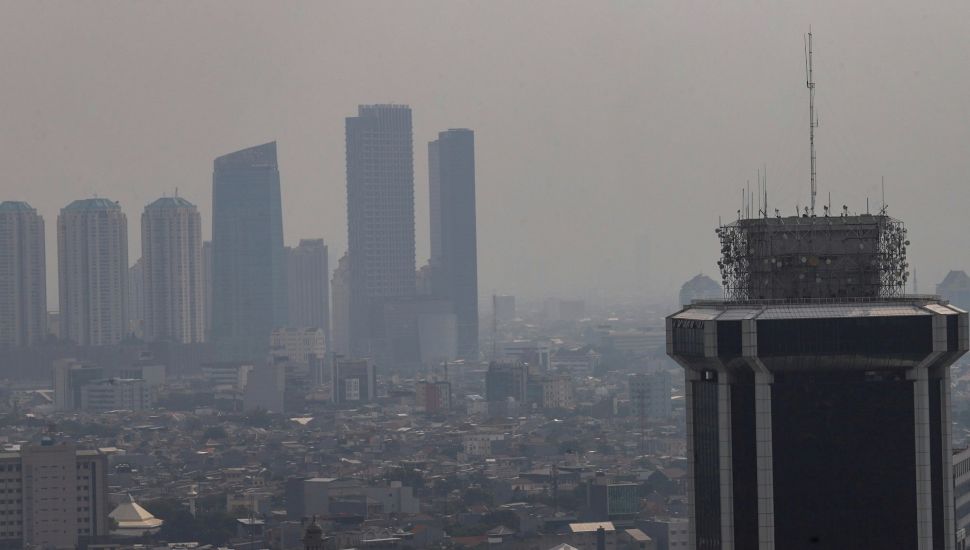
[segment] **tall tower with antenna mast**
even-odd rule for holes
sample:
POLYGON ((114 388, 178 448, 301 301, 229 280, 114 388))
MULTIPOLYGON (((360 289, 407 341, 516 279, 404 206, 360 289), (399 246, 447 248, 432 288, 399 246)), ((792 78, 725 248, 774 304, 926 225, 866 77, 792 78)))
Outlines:
POLYGON ((813 79, 813 56, 812 33, 810 29, 806 39, 806 86, 809 91, 810 131, 810 168, 811 186, 810 213, 814 216, 817 191, 816 168, 816 155, 814 137, 814 131, 818 124, 818 120, 815 114, 814 105, 815 87, 815 83, 813 79))
POLYGON ((831 199, 819 205, 825 215, 815 217, 817 197, 814 134, 817 125, 812 70, 812 33, 805 35, 806 81, 810 96, 811 197, 793 216, 752 217, 750 189, 745 185, 739 220, 716 228, 721 247, 720 270, 725 291, 723 300, 696 300, 666 318, 667 352, 685 371, 684 402, 687 431, 688 548, 699 550, 854 550, 858 548, 953 550, 955 533, 950 404, 950 366, 970 349, 969 314, 935 297, 906 295, 909 274, 907 229, 882 208, 876 213, 850 214, 846 205, 839 216, 831 215, 831 199))

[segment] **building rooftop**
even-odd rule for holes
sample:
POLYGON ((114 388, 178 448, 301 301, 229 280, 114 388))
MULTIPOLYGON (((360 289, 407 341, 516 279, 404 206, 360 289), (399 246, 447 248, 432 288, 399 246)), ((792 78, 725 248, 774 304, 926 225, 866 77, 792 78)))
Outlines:
POLYGON ((275 168, 277 165, 277 149, 276 142, 274 141, 233 152, 216 158, 214 162, 214 170, 240 168, 262 168, 271 167, 275 168))
POLYGON ((102 198, 92 198, 88 199, 75 200, 64 208, 63 211, 101 210, 120 210, 120 206, 117 202, 102 198))
POLYGON ((27 202, 19 201, 4 201, 0 203, 0 211, 21 211, 25 212, 34 211, 34 210, 27 202))
POLYGON ((951 305, 935 296, 904 296, 896 298, 850 299, 824 299, 797 301, 775 300, 724 301, 702 300, 695 301, 692 305, 670 317, 676 320, 687 320, 700 321, 711 320, 726 321, 752 319, 765 320, 816 318, 878 317, 893 316, 924 316, 938 313, 947 315, 962 313, 961 309, 951 305))
POLYGON ((587 523, 574 523, 568 524, 572 533, 595 532, 602 528, 607 532, 611 532, 615 531, 615 525, 611 522, 591 522, 587 523))
POLYGON ((195 205, 183 198, 177 196, 175 197, 162 197, 149 204, 145 209, 182 208, 180 207, 195 208, 195 205))

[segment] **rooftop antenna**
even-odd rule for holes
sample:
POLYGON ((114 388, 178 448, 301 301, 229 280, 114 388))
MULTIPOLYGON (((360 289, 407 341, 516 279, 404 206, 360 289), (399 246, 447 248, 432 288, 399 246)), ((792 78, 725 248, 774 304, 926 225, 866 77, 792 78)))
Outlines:
POLYGON ((762 197, 761 187, 762 185, 760 170, 759 168, 758 174, 757 189, 758 189, 757 204, 757 214, 759 218, 763 216, 762 203, 761 201, 762 197))
POLYGON ((880 213, 882 215, 886 215, 887 211, 887 206, 885 200, 885 180, 884 176, 881 176, 881 195, 882 205, 880 213))
POLYGON ((815 84, 813 80, 813 62, 812 33, 810 27, 805 46, 806 50, 806 85, 809 91, 810 129, 810 155, 811 177, 811 213, 814 215, 817 190, 816 171, 816 154, 814 140, 814 130, 818 125, 818 121, 815 114, 814 106, 815 84))
POLYGON ((767 187, 767 166, 765 162, 764 167, 763 175, 764 181, 763 189, 764 195, 764 210, 766 219, 768 215, 768 210, 767 187))

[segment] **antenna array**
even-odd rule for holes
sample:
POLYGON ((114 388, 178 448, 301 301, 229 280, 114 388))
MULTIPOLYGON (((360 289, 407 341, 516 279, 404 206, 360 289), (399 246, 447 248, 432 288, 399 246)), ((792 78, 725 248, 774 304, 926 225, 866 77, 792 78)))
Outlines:
POLYGON ((812 33, 810 29, 806 39, 806 85, 809 91, 810 131, 810 153, 811 187, 810 210, 811 215, 815 215, 815 207, 817 191, 816 170, 816 154, 814 140, 814 131, 818 124, 818 120, 815 114, 814 107, 815 85, 813 78, 813 68, 812 57, 813 53, 812 44, 812 33))

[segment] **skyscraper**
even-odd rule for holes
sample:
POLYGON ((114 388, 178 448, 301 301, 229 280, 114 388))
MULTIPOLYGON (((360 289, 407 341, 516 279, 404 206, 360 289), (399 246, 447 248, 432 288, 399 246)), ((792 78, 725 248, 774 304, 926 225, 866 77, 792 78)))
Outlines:
POLYGON ((297 247, 287 249, 287 267, 289 306, 289 326, 294 327, 313 327, 323 329, 326 338, 330 338, 330 306, 328 248, 322 239, 301 239, 297 247))
POLYGON ((439 139, 429 143, 429 170, 431 239, 432 294, 451 301, 457 318, 458 352, 460 357, 477 361, 479 348, 478 335, 478 300, 474 132, 466 129, 453 129, 439 133, 439 139))
POLYGON ((264 360, 268 354, 269 338, 273 328, 286 325, 287 305, 280 188, 276 143, 272 142, 232 153, 215 159, 213 178, 213 227, 212 231, 213 255, 213 306, 212 335, 222 359, 229 360, 264 360))
POLYGON ((382 352, 384 346, 383 311, 386 300, 412 296, 415 292, 415 250, 413 152, 411 110, 405 105, 372 105, 359 107, 358 116, 346 118, 346 144, 350 301, 350 353, 356 356, 374 356, 382 352))
POLYGON ((202 256, 201 217, 195 205, 180 197, 163 197, 146 206, 142 216, 142 240, 144 295, 144 332, 146 341, 168 341, 180 343, 196 343, 204 341, 204 301, 202 273, 202 256))
POLYGON ((690 544, 696 549, 849 549, 864 548, 951 549, 954 535, 951 460, 949 366, 968 350, 968 314, 939 299, 903 295, 907 273, 905 230, 900 222, 882 214, 743 219, 718 229, 723 256, 719 262, 727 299, 694 302, 667 318, 668 352, 686 371, 690 544))
POLYGON ((99 346, 118 344, 127 335, 128 263, 127 220, 118 203, 102 198, 76 200, 61 210, 58 220, 58 261, 61 338, 83 345, 99 346))
POLYGON ((47 333, 45 234, 43 218, 26 202, 0 202, 0 346, 29 346, 43 340, 47 333))

